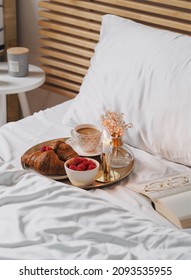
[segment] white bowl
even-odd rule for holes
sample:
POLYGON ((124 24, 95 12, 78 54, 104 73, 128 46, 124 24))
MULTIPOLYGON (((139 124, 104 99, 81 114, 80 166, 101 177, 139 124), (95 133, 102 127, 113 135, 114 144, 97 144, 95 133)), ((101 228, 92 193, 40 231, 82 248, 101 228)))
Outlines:
POLYGON ((65 162, 65 170, 67 175, 69 179, 72 184, 72 185, 80 187, 87 186, 92 184, 99 170, 99 166, 100 166, 98 161, 94 159, 90 158, 86 158, 89 160, 91 160, 95 163, 96 167, 94 169, 82 171, 73 170, 67 167, 73 162, 73 159, 70 159, 65 162))

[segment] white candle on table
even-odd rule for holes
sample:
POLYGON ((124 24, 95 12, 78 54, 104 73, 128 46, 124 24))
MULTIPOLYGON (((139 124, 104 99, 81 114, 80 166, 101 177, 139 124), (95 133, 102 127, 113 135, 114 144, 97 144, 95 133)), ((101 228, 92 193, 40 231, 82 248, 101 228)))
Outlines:
POLYGON ((104 136, 103 140, 102 153, 105 154, 107 156, 109 154, 110 146, 110 140, 107 136, 105 131, 103 132, 104 136))
POLYGON ((110 144, 110 140, 107 136, 106 131, 103 131, 103 138, 102 155, 102 162, 103 174, 103 178, 104 182, 109 182, 110 180, 110 165, 109 158, 110 144))

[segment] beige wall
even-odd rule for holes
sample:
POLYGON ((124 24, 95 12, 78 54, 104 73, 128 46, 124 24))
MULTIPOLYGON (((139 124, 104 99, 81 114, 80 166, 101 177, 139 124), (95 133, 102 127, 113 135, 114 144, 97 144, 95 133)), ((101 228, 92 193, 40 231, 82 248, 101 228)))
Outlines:
MULTIPOLYGON (((18 28, 17 26, 18 42, 19 46, 28 47, 30 51, 29 62, 32 64, 39 65, 38 59, 39 55, 38 50, 39 46, 38 41, 39 38, 38 33, 38 0, 17 0, 17 12, 18 28)), ((51 93, 41 89, 40 89, 29 92, 27 96, 28 98, 30 108, 32 112, 36 112, 53 106, 57 104, 61 103, 66 100, 63 96, 51 93)))

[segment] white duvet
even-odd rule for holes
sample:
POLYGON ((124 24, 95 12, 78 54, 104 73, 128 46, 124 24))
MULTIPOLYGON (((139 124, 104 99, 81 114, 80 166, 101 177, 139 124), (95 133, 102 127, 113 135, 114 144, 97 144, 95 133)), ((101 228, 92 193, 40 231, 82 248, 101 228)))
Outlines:
POLYGON ((190 169, 186 167, 151 155, 143 151, 131 148, 135 156, 135 167, 132 173, 125 179, 116 184, 104 188, 87 191, 71 186, 66 183, 54 181, 43 176, 23 170, 20 163, 20 156, 30 147, 40 142, 55 138, 69 136, 70 126, 62 126, 63 115, 71 102, 67 102, 39 113, 15 123, 10 123, 0 128, 0 259, 191 259, 191 229, 181 230, 177 228, 167 220, 155 212, 147 200, 129 189, 129 185, 164 176, 173 175, 179 172, 190 173, 190 169))

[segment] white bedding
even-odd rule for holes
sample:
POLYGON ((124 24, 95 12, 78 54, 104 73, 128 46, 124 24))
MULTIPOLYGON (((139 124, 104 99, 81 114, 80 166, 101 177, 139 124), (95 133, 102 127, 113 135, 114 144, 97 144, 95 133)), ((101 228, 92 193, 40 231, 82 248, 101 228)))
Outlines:
POLYGON ((37 113, 18 122, 8 124, 0 128, 0 259, 191 259, 191 229, 182 230, 178 229, 172 224, 153 210, 149 202, 129 189, 128 185, 163 176, 171 175, 181 172, 190 173, 190 168, 168 161, 131 147, 135 157, 135 168, 131 175, 119 183, 104 188, 87 191, 59 182, 54 181, 43 176, 23 170, 20 163, 20 156, 29 148, 37 143, 53 138, 69 136, 70 124, 66 127, 62 124, 65 111, 73 101, 69 101, 53 108, 37 113))
POLYGON ((0 128, 0 259, 157 259, 191 259, 191 228, 182 230, 177 228, 167 220, 154 211, 149 201, 145 198, 130 190, 129 185, 181 173, 191 174, 191 152, 190 146, 191 140, 191 116, 190 112, 191 96, 191 85, 190 81, 191 67, 191 37, 173 33, 163 30, 158 30, 110 15, 105 15, 101 32, 100 41, 96 47, 94 56, 91 60, 91 65, 83 82, 77 98, 33 115, 15 123, 10 123, 0 128), (134 126, 124 137, 124 141, 132 145, 131 149, 135 157, 135 167, 133 171, 128 177, 113 185, 88 191, 61 182, 57 182, 40 175, 22 170, 20 159, 25 151, 36 144, 44 141, 61 137, 69 137, 71 128, 78 123, 99 123, 100 115, 106 108, 124 114, 126 122, 132 122, 134 126))

